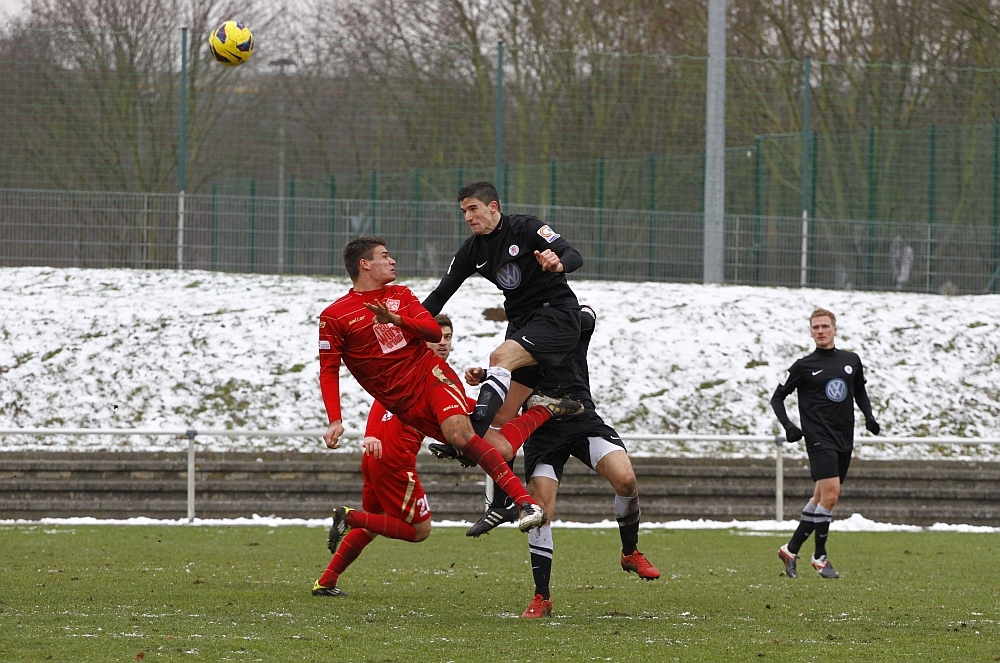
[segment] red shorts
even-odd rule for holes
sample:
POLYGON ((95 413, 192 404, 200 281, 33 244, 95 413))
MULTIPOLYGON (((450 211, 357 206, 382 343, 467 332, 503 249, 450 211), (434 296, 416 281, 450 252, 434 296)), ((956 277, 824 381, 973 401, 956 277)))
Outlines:
POLYGON ((431 517, 428 501, 417 475, 415 467, 399 469, 390 466, 366 454, 362 460, 363 485, 362 508, 365 512, 386 515, 399 518, 410 524, 426 521, 431 517))
POLYGON ((476 403, 466 395, 464 388, 454 370, 442 359, 436 357, 433 367, 415 387, 416 398, 412 405, 404 411, 395 413, 403 423, 416 429, 427 437, 431 437, 443 442, 448 442, 441 430, 441 423, 447 418, 457 415, 470 415, 476 403))

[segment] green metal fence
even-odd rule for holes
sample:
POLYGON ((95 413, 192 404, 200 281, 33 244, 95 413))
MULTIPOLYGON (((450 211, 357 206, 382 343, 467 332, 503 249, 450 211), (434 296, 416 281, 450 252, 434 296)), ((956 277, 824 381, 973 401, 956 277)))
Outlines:
MULTIPOLYGON (((162 41, 136 40, 134 32, 26 23, 0 28, 0 185, 5 188, 165 192, 177 191, 182 151, 188 193, 420 201, 452 200, 460 184, 478 178, 494 179, 506 203, 681 212, 702 211, 706 61, 705 57, 532 48, 515 44, 422 42, 415 51, 396 43, 347 44, 316 55, 268 24, 256 31, 261 54, 237 69, 228 69, 208 60, 204 26, 191 27, 188 48, 182 49, 180 29, 162 33, 162 41), (264 50, 268 40, 281 40, 293 56, 276 60, 264 50), (179 114, 184 89, 186 114, 179 114)), ((926 65, 810 62, 793 60, 755 60, 734 57, 727 60, 727 134, 726 211, 733 214, 799 216, 804 198, 813 216, 905 222, 995 224, 1000 70, 926 65), (807 114, 810 151, 804 152, 803 122, 807 114)))
MULTIPOLYGON (((340 250, 352 237, 374 233, 386 238, 401 276, 442 276, 453 254, 469 233, 456 203, 212 195, 187 195, 183 236, 178 231, 178 195, 166 194, 0 190, 0 266, 44 265, 66 267, 184 268, 257 273, 344 275, 340 250)), ((979 293, 997 290, 997 237, 990 226, 832 219, 812 219, 807 230, 806 271, 802 270, 802 220, 797 217, 738 215, 726 215, 726 282, 757 285, 798 286, 801 282, 818 287, 946 293, 979 293)), ((573 277, 638 281, 701 281, 703 215, 692 213, 551 206, 511 205, 507 211, 532 213, 547 221, 581 251, 586 263, 573 277)))

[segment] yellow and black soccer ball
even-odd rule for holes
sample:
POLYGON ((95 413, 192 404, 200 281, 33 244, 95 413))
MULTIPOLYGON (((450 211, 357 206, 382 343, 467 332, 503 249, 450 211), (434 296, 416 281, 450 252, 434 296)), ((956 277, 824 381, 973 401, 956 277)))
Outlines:
POLYGON ((249 60, 253 52, 253 36, 250 30, 244 25, 236 21, 226 21, 211 33, 209 40, 210 50, 215 59, 220 63, 227 66, 237 66, 249 60))

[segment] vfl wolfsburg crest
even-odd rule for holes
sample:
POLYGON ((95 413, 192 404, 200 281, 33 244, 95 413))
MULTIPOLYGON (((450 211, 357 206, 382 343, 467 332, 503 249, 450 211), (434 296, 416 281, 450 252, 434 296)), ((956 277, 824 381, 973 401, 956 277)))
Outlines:
POLYGON ((497 284, 503 289, 508 290, 514 289, 519 286, 521 279, 521 273, 517 264, 513 263, 509 263, 498 269, 495 275, 497 284))
POLYGON ((846 382, 840 378, 836 378, 829 381, 826 386, 825 392, 829 400, 836 402, 841 402, 847 397, 848 391, 846 382))

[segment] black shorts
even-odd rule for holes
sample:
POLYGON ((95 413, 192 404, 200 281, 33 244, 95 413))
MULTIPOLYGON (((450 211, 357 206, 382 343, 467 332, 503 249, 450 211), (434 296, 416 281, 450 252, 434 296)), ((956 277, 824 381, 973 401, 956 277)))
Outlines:
MULTIPOLYGON (((562 421, 550 420, 529 437, 523 447, 526 482, 530 480, 540 466, 550 465, 557 481, 561 481, 564 467, 570 456, 575 457, 592 469, 596 469, 596 465, 604 455, 618 449, 625 450, 623 442, 615 430, 606 424, 594 410, 587 410, 584 414, 562 421)), ((544 477, 550 473, 546 471, 541 473, 544 477)))
POLYGON ((807 448, 807 452, 809 457, 811 477, 813 481, 818 481, 839 476, 841 484, 845 481, 852 458, 853 449, 846 451, 840 451, 834 448, 822 447, 811 449, 807 448))
POLYGON ((581 331, 580 314, 578 309, 562 309, 542 307, 519 319, 508 324, 506 339, 514 340, 530 353, 541 368, 551 368, 559 365, 575 348, 579 341, 581 331))

